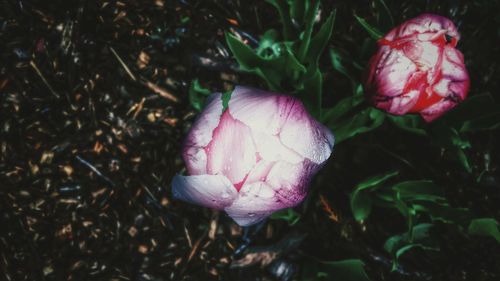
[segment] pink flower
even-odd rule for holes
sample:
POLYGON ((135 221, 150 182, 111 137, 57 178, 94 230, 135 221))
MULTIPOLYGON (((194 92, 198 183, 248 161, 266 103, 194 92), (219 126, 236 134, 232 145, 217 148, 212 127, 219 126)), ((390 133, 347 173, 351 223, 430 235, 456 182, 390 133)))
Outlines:
POLYGON ((184 144, 183 155, 190 176, 176 175, 173 180, 172 187, 174 197, 189 202, 211 208, 225 211, 240 225, 244 226, 256 223, 278 210, 298 205, 307 194, 307 187, 312 178, 330 156, 334 142, 333 134, 309 115, 300 101, 294 97, 238 86, 232 93, 227 109, 223 112, 223 105, 220 93, 211 95, 205 108, 191 129, 184 144))
POLYGON ((431 14, 424 14, 409 20, 393 29, 378 42, 379 47, 376 53, 369 62, 368 75, 365 85, 366 92, 376 107, 396 115, 402 115, 408 113, 418 113, 428 122, 434 120, 466 98, 469 87, 469 78, 465 67, 462 53, 455 48, 460 37, 454 24, 447 18, 431 14))

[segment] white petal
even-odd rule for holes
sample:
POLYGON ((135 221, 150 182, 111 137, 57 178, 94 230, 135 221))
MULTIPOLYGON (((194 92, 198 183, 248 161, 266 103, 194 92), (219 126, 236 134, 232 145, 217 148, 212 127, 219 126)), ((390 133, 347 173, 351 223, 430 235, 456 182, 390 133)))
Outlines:
POLYGON ((250 129, 246 125, 232 117, 227 110, 221 118, 219 125, 214 131, 212 140, 206 148, 208 161, 207 166, 207 172, 210 174, 221 174, 227 177, 233 184, 237 184, 243 181, 246 176, 250 171, 257 161, 257 156, 250 129))
POLYGON ((191 203, 215 209, 222 209, 229 205, 234 201, 238 194, 235 188, 227 178, 221 175, 207 175, 185 176, 177 175, 173 177, 172 186, 172 192, 174 197, 181 200, 191 203))
POLYGON ((223 107, 220 93, 214 93, 207 100, 207 105, 194 123, 185 140, 184 147, 182 155, 187 167, 189 174, 196 175, 205 174, 207 169, 207 156, 204 150, 204 147, 209 144, 212 138, 213 132, 219 123, 223 107))
POLYGON ((229 110, 234 118, 242 122, 254 130, 262 131, 270 135, 274 135, 278 133, 282 125, 285 121, 291 108, 296 100, 293 97, 267 92, 256 89, 239 86, 234 89, 229 102, 229 110))
POLYGON ((233 218, 239 225, 246 226, 254 224, 264 219, 275 211, 284 208, 283 204, 282 204, 276 200, 276 195, 274 190, 264 182, 254 182, 256 183, 244 185, 240 191, 237 198, 232 204, 224 209, 232 219, 233 218))
POLYGON ((192 146, 193 147, 185 147, 183 157, 190 175, 200 175, 207 174, 207 156, 204 148, 192 146))
POLYGON ((266 178, 266 183, 270 185, 276 192, 277 198, 282 205, 286 207, 292 207, 300 203, 304 199, 307 194, 308 186, 315 174, 322 166, 306 159, 302 163, 296 164, 292 164, 284 162, 277 162, 268 174, 266 178))
POLYGON ((304 157, 299 154, 291 149, 283 145, 278 137, 273 135, 258 131, 252 131, 253 138, 256 146, 257 151, 262 158, 268 161, 279 161, 283 160, 292 163, 298 163, 303 161, 304 157))
POLYGON ((197 119, 194 123, 186 139, 186 146, 192 146, 203 147, 207 145, 211 140, 214 129, 218 126, 220 118, 222 114, 223 106, 220 93, 213 93, 207 100, 207 105, 199 115, 197 119))
POLYGON ((279 137, 282 143, 287 147, 314 162, 319 164, 325 162, 329 157, 332 152, 334 141, 334 137, 330 130, 312 118, 307 112, 301 102, 296 102, 280 132, 279 137))

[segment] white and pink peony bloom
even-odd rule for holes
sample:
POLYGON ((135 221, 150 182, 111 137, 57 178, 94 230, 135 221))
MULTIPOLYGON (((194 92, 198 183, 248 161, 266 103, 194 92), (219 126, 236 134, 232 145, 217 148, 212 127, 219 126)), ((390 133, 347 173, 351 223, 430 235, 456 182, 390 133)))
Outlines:
POLYGON ((309 182, 330 156, 334 143, 334 137, 329 130, 310 116, 300 101, 294 97, 238 86, 232 92, 227 109, 223 112, 223 104, 220 93, 212 94, 207 101, 207 105, 193 125, 185 141, 183 153, 189 176, 176 175, 173 180, 172 187, 174 197, 192 203, 211 208, 226 211, 239 225, 246 226, 256 223, 278 210, 294 206, 300 203, 306 195, 309 182))
POLYGON ((371 58, 368 68, 368 75, 365 85, 366 92, 376 107, 396 115, 402 115, 408 113, 418 113, 428 122, 434 120, 466 98, 469 87, 469 79, 462 53, 455 48, 460 37, 456 27, 449 19, 438 15, 428 14, 423 14, 401 24, 393 29, 378 42, 379 47, 375 55, 371 58))

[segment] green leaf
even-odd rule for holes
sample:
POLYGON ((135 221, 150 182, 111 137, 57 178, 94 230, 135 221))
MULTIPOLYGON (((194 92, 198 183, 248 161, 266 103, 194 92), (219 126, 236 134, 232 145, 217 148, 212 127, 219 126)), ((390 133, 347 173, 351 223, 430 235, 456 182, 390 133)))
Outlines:
POLYGON ((430 229, 435 225, 426 223, 422 223, 414 226, 411 230, 411 236, 409 233, 405 233, 397 235, 392 236, 388 239, 386 241, 384 245, 384 249, 390 254, 395 255, 398 250, 399 249, 404 246, 414 242, 421 242, 428 238, 429 238, 429 233, 430 229))
POLYGON ((239 64, 242 70, 252 72, 263 78, 267 82, 270 89, 276 91, 284 91, 282 87, 283 84, 293 82, 298 76, 303 75, 306 71, 305 67, 297 60, 289 48, 286 44, 282 44, 281 52, 278 57, 268 58, 264 58, 258 55, 248 46, 229 33, 226 33, 226 40, 228 45, 239 64))
POLYGON ((304 79, 303 89, 298 92, 298 95, 301 99, 308 110, 308 112, 316 118, 321 120, 322 112, 322 107, 321 109, 322 101, 322 87, 323 81, 322 74, 318 68, 315 72, 311 77, 304 79))
POLYGON ((336 143, 338 144, 345 140, 355 136, 359 134, 371 131, 379 127, 383 122, 385 118, 385 114, 381 111, 374 108, 368 108, 364 110, 349 118, 345 118, 333 126, 331 128, 334 133, 336 137, 336 143))
POLYGON ((463 126, 465 122, 486 116, 487 115, 499 112, 499 106, 490 94, 481 94, 468 97, 461 103, 441 117, 432 123, 433 126, 446 127, 453 127, 458 130, 463 126))
POLYGON ((281 51, 281 44, 278 43, 278 36, 279 36, 277 31, 273 29, 269 29, 271 30, 267 30, 261 37, 260 40, 259 45, 256 49, 256 51, 257 55, 263 58, 270 58, 279 56, 281 51))
POLYGON ((294 225, 299 221, 301 217, 299 213, 298 213, 292 208, 288 208, 274 213, 269 217, 272 219, 279 220, 283 220, 287 222, 290 226, 294 225))
POLYGON ((392 171, 387 173, 374 176, 367 179, 358 184, 355 188, 355 190, 362 190, 370 188, 376 188, 381 184, 393 177, 399 174, 399 172, 397 171, 392 171))
POLYGON ((470 223, 468 227, 468 232, 470 235, 487 236, 493 237, 496 241, 500 243, 500 239, 499 222, 492 218, 480 218, 478 219, 473 219, 470 223))
POLYGON ((334 107, 327 110, 323 116, 322 123, 331 124, 336 123, 339 119, 362 103, 364 100, 364 96, 355 95, 357 96, 350 96, 343 99, 338 102, 334 107))
POLYGON ((466 208, 455 208, 448 205, 449 204, 438 203, 427 201, 421 201, 413 204, 413 208, 418 212, 424 213, 430 216, 433 221, 441 221, 447 223, 463 225, 466 222, 470 220, 471 215, 470 211, 466 208))
POLYGON ((458 160, 466 170, 468 173, 472 173, 472 167, 466 154, 465 153, 464 149, 457 147, 455 151, 456 152, 456 156, 458 160))
POLYGON ((304 16, 305 16, 304 12, 307 11, 308 7, 310 3, 309 1, 299 0, 290 0, 288 1, 293 3, 291 3, 290 12, 291 18, 301 25, 304 21, 304 16))
POLYGON ((352 59, 352 58, 347 55, 349 54, 344 53, 339 50, 335 48, 330 48, 329 53, 331 62, 334 69, 339 72, 345 76, 350 80, 353 90, 355 90, 355 87, 358 83, 356 75, 352 73, 351 72, 347 67, 346 64, 353 65, 354 63, 352 59))
POLYGON ((350 203, 354 218, 358 221, 362 221, 368 217, 371 211, 373 205, 370 193, 372 191, 379 187, 379 185, 398 174, 397 170, 392 172, 375 176, 368 179, 358 184, 355 188, 350 197, 350 203))
POLYGON ((293 24, 292 20, 290 16, 290 9, 286 0, 266 0, 269 4, 273 5, 278 11, 283 28, 283 36, 286 41, 291 40, 293 36, 293 24))
POLYGON ((424 250, 432 250, 436 251, 440 249, 435 245, 435 241, 430 239, 430 229, 435 225, 427 223, 423 223, 413 226, 409 232, 397 235, 392 236, 385 241, 384 248, 393 258, 393 263, 392 270, 397 269, 401 256, 408 251, 415 248, 420 248, 424 250))
POLYGON ((356 221, 362 221, 366 219, 369 215, 371 211, 372 207, 373 204, 369 193, 367 192, 362 191, 358 190, 355 190, 352 194, 350 202, 352 212, 354 217, 356 221))
POLYGON ((298 53, 297 58, 298 56, 299 61, 303 62, 309 48, 311 37, 315 19, 319 9, 320 0, 314 1, 313 6, 308 9, 306 14, 305 21, 305 29, 302 35, 301 36, 301 42, 298 53))
POLYGON ((389 119, 391 121, 398 127, 409 132, 419 135, 424 136, 428 135, 427 134, 426 130, 422 128, 426 125, 425 124, 420 116, 414 115, 410 115, 396 116, 388 114, 387 116, 389 119))
POLYGON ((384 31, 389 31, 394 25, 394 20, 390 11, 384 0, 378 0, 375 2, 376 6, 379 13, 378 20, 379 25, 382 26, 384 31))
POLYGON ((357 16, 358 15, 353 15, 360 24, 369 34, 373 39, 378 40, 383 37, 383 33, 376 28, 372 26, 362 18, 357 16))
POLYGON ((310 64, 308 68, 311 69, 317 69, 319 59, 331 37, 334 25, 336 14, 336 10, 334 10, 319 30, 313 37, 310 42, 309 48, 306 51, 305 62, 309 62, 310 64))
POLYGON ((483 116, 466 121, 460 129, 460 132, 470 132, 484 130, 493 130, 500 129, 500 110, 499 108, 498 112, 490 113, 491 114, 486 114, 483 116))
POLYGON ((325 271, 328 276, 327 280, 357 281, 370 281, 364 269, 364 264, 361 260, 355 259, 351 259, 347 260, 338 261, 330 262, 324 262, 325 266, 325 271))
POLYGON ((398 193, 400 198, 405 201, 412 201, 416 200, 427 201, 431 201, 433 202, 446 200, 444 196, 444 193, 441 187, 428 180, 420 180, 416 181, 407 181, 399 183, 393 186, 392 189, 398 193))
POLYGON ((211 93, 210 90, 202 87, 199 82, 198 79, 196 79, 192 81, 192 82, 189 89, 189 97, 190 103, 197 111, 201 111, 202 108, 205 102, 205 98, 211 93))

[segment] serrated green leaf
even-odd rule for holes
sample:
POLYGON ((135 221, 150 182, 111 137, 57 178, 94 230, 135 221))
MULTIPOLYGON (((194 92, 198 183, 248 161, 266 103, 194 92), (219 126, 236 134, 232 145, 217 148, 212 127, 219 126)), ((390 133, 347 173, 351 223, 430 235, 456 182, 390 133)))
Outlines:
POLYGON ((493 237, 496 241, 500 243, 500 231, 499 229, 500 225, 498 221, 492 218, 480 218, 478 219, 473 219, 470 223, 468 227, 468 233, 471 235, 488 236, 493 237))
POLYGON ((357 16, 358 15, 353 15, 360 24, 368 33, 373 39, 378 40, 383 37, 383 33, 376 28, 370 25, 367 21, 362 18, 357 16))

